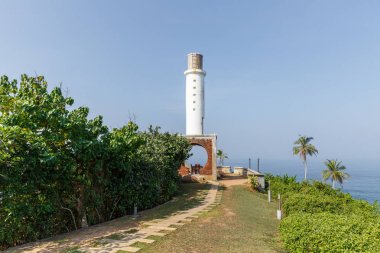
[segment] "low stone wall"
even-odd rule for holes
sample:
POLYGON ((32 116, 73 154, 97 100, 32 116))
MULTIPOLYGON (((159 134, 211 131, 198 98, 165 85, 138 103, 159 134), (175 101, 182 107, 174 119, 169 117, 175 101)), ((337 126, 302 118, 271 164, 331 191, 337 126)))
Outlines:
POLYGON ((210 178, 206 176, 208 175, 192 174, 194 175, 189 174, 187 175, 182 177, 182 182, 187 182, 202 183, 206 183, 209 179, 210 181, 210 178))
POLYGON ((231 173, 231 166, 218 166, 217 168, 219 172, 227 174, 225 173, 231 173))
POLYGON ((234 167, 234 174, 243 176, 247 176, 247 168, 241 167, 234 167))

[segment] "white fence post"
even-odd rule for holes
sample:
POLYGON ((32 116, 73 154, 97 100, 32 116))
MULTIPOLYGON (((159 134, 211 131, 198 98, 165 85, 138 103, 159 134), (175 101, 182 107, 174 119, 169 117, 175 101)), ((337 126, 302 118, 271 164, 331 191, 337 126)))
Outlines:
POLYGON ((277 219, 280 220, 281 220, 282 216, 281 203, 281 197, 279 193, 278 195, 278 205, 279 203, 277 213, 277 219))

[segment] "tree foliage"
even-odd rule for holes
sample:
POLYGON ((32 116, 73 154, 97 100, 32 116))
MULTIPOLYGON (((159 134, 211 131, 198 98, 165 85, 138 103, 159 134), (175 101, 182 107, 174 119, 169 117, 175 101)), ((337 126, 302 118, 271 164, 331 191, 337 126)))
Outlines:
POLYGON ((227 154, 222 151, 224 150, 219 149, 218 148, 217 153, 216 155, 219 160, 219 165, 223 166, 225 158, 226 159, 228 159, 228 155, 227 154))
POLYGON ((256 191, 260 191, 261 189, 260 190, 260 185, 258 177, 254 175, 248 175, 248 183, 251 189, 256 191))
POLYGON ((318 154, 318 151, 313 144, 309 143, 313 140, 313 137, 301 136, 300 136, 298 140, 294 142, 293 153, 295 155, 299 155, 302 160, 304 164, 304 166, 305 174, 304 179, 307 180, 307 156, 312 156, 318 154))
POLYGON ((71 108, 74 102, 72 98, 64 97, 60 88, 53 88, 50 92, 43 76, 33 77, 22 75, 20 83, 2 76, 0 80, 0 237, 0 249, 105 221, 131 213, 134 205, 140 209, 152 207, 169 199, 175 194, 179 180, 177 171, 181 163, 187 158, 191 147, 186 139, 175 134, 161 133, 158 128, 151 128, 145 132, 139 132, 137 124, 131 122, 120 128, 110 130, 103 124, 101 115, 93 119, 88 119, 89 111, 88 107, 71 108))
POLYGON ((322 171, 322 176, 325 181, 331 178, 332 182, 332 187, 335 188, 335 182, 339 182, 342 186, 344 180, 348 179, 350 176, 348 173, 344 172, 347 168, 340 163, 342 162, 335 159, 336 160, 331 160, 327 159, 324 163, 326 167, 326 169, 322 171))

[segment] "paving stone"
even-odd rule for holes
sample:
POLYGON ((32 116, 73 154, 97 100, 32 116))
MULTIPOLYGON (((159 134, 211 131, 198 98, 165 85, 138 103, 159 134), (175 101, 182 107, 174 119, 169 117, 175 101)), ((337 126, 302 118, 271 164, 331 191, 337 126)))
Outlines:
POLYGON ((147 222, 142 225, 153 226, 168 226, 166 227, 173 225, 181 226, 185 225, 182 223, 178 223, 178 221, 176 220, 175 221, 169 222, 170 221, 166 222, 161 222, 159 223, 147 222))
POLYGON ((139 248, 130 246, 128 247, 122 248, 122 250, 129 252, 137 252, 141 249, 139 248))
POLYGON ((148 226, 160 224, 156 222, 144 222, 142 225, 148 226))
POLYGON ((143 238, 139 238, 141 239, 136 239, 136 241, 144 243, 152 244, 151 243, 155 242, 155 240, 143 238))
POLYGON ((95 248, 91 248, 91 252, 115 252, 119 250, 123 250, 129 252, 136 252, 140 250, 140 248, 130 246, 130 245, 135 242, 131 241, 116 240, 110 239, 103 239, 102 242, 106 242, 107 243, 106 245, 102 245, 102 247, 98 250, 95 248))
POLYGON ((148 228, 152 228, 160 230, 164 230, 173 231, 177 229, 178 228, 167 227, 163 226, 159 226, 153 225, 155 226, 151 226, 148 228))
POLYGON ((150 232, 149 234, 154 236, 158 236, 162 237, 168 235, 166 233, 158 232, 150 232))
POLYGON ((152 222, 158 222, 166 220, 164 219, 156 219, 152 220, 152 222))
POLYGON ((177 222, 170 225, 178 226, 182 226, 186 224, 183 223, 179 223, 177 222))

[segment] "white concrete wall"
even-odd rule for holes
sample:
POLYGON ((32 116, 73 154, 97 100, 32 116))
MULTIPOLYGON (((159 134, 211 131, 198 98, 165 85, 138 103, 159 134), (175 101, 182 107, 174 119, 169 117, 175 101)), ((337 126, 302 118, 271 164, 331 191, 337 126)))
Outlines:
POLYGON ((234 174, 240 175, 243 176, 247 176, 247 168, 241 167, 234 167, 234 174))
POLYGON ((185 72, 186 80, 186 135, 203 135, 203 127, 205 114, 204 93, 204 80, 205 72, 201 70, 196 69, 192 70, 188 70, 185 72))
POLYGON ((224 173, 231 173, 231 166, 217 166, 218 170, 219 170, 224 173))

